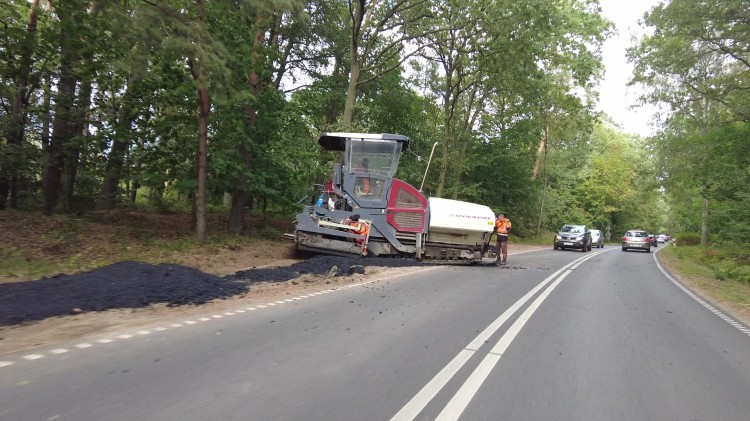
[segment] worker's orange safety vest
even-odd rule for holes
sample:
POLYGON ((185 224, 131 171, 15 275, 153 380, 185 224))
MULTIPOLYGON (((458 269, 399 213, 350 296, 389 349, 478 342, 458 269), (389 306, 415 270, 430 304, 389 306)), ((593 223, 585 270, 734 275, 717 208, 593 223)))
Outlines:
POLYGON ((352 222, 352 232, 359 235, 366 236, 369 231, 369 227, 367 224, 360 222, 352 222))
POLYGON ((505 218, 501 220, 500 219, 496 220, 495 225, 497 228, 497 233, 507 235, 512 225, 510 220, 506 218, 505 218))

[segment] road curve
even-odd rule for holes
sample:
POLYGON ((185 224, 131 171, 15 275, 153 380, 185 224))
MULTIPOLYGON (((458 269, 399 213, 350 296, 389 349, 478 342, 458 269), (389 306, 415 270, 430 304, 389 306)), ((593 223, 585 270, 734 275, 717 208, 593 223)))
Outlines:
POLYGON ((0 356, 0 420, 204 420, 209 419, 236 420, 474 420, 587 419, 632 420, 693 419, 748 420, 750 403, 750 330, 689 295, 661 271, 652 254, 610 247, 588 253, 547 250, 510 255, 508 266, 443 267, 311 295, 300 296, 192 319, 112 337, 93 337, 27 353, 0 356))

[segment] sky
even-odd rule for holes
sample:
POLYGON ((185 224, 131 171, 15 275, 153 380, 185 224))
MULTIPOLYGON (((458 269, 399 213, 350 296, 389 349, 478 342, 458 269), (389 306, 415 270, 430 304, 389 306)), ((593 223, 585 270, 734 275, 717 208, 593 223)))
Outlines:
POLYGON ((639 91, 638 87, 628 87, 627 83, 631 79, 633 66, 627 62, 626 49, 632 45, 632 37, 641 37, 645 30, 637 25, 644 13, 658 4, 660 0, 600 0, 603 16, 615 24, 617 32, 603 44, 603 60, 605 67, 605 75, 599 89, 600 95, 598 109, 610 115, 622 128, 624 132, 647 136, 656 133, 651 124, 652 117, 655 113, 655 107, 641 106, 636 107, 639 91))

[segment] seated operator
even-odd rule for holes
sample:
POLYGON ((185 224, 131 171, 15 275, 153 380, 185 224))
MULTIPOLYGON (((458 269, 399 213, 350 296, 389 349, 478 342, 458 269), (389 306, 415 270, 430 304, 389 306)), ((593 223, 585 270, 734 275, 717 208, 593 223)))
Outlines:
POLYGON ((360 192, 364 195, 367 195, 371 193, 370 183, 369 176, 369 158, 363 158, 360 164, 356 169, 356 173, 361 173, 368 174, 367 178, 362 178, 358 177, 357 179, 358 183, 361 179, 361 185, 362 191, 360 192))
MULTIPOLYGON (((358 214, 353 214, 341 223, 353 226, 349 231, 354 234, 360 235, 366 238, 369 231, 369 226, 365 223, 359 221, 360 215, 358 214)), ((356 239, 357 243, 361 243, 363 239, 356 239)))

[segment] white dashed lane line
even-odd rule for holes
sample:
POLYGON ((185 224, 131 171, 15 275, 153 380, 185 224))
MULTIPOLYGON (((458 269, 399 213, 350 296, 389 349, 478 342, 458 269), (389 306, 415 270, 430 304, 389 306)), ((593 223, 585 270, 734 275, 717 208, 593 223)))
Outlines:
MULTIPOLYGON (((161 332, 182 327, 186 325, 194 325, 200 322, 205 322, 247 312, 250 312, 279 305, 297 301, 317 296, 373 283, 378 281, 367 281, 359 283, 352 284, 335 289, 330 289, 273 302, 269 302, 259 305, 244 308, 213 315, 209 317, 201 317, 196 320, 187 320, 181 323, 173 323, 166 326, 161 326, 148 330, 144 329, 131 333, 124 333, 108 338, 97 339, 94 343, 85 342, 74 345, 75 349, 61 348, 52 349, 44 353, 37 353, 21 356, 20 358, 27 361, 32 361, 44 358, 46 354, 53 355, 59 355, 68 353, 72 351, 85 349, 94 347, 97 344, 109 344, 118 341, 130 339, 135 337, 149 335, 155 332, 161 332)), ((0 368, 7 367, 17 363, 14 361, 0 361, 0 368)))
POLYGON ((45 357, 45 355, 41 354, 30 354, 22 357, 23 359, 31 361, 31 360, 35 360, 40 359, 45 357))

